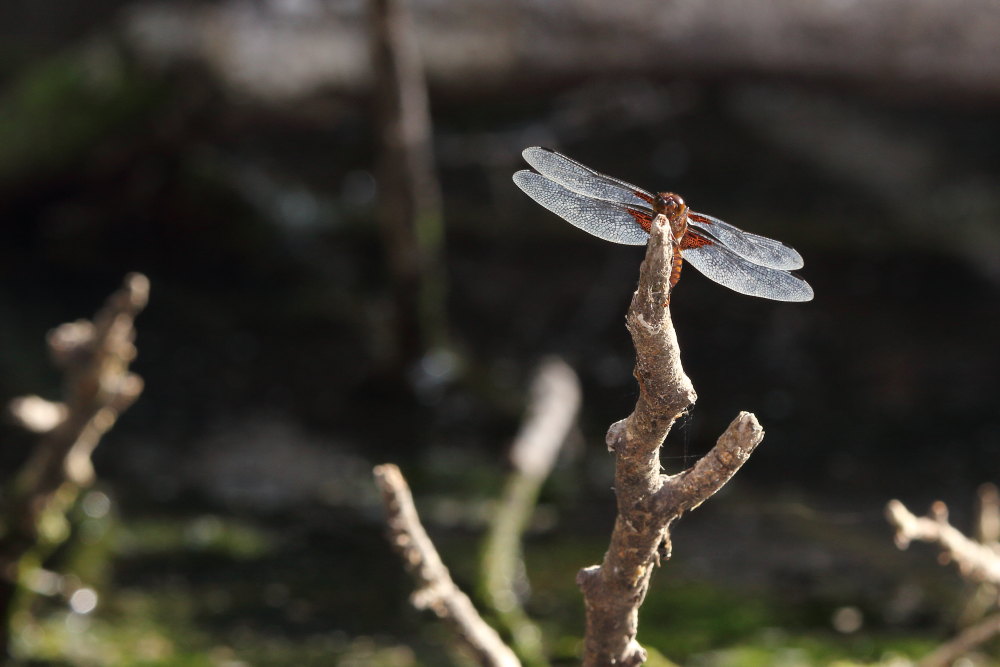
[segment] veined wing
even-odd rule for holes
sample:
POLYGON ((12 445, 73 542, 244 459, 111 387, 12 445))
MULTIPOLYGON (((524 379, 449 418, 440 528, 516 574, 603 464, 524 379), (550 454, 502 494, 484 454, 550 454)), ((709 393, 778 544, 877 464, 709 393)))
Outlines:
POLYGON ((648 233, 643 227, 648 228, 654 215, 647 207, 629 206, 617 202, 598 199, 572 191, 540 174, 527 170, 520 170, 513 175, 513 182, 538 203, 582 230, 607 241, 631 245, 645 245, 648 239, 648 233))
POLYGON ((688 219, 691 226, 704 230, 739 256, 756 264, 775 269, 790 270, 801 268, 804 264, 801 255, 792 248, 776 240, 747 232, 716 218, 701 213, 689 212, 688 219))
POLYGON ((629 206, 637 206, 652 207, 654 196, 641 188, 621 180, 597 172, 557 152, 541 147, 528 147, 522 153, 523 158, 539 173, 574 192, 599 199, 616 202, 629 206))
POLYGON ((682 258, 710 279, 739 293, 779 301, 799 302, 812 300, 814 295, 813 290, 807 282, 788 272, 754 263, 740 256, 726 246, 700 235, 696 232, 690 230, 684 239, 681 249, 682 258))

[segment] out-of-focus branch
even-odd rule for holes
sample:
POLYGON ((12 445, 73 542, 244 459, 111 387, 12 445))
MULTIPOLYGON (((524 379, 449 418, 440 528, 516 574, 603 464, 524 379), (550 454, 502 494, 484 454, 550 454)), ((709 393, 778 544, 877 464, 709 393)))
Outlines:
MULTIPOLYGON (((998 524, 998 501, 997 488, 991 484, 983 484, 979 489, 979 505, 976 521, 976 532, 980 539, 979 543, 964 535, 948 522, 948 506, 939 500, 931 505, 930 516, 919 517, 910 512, 899 500, 890 500, 885 509, 886 518, 896 529, 896 546, 904 550, 915 540, 934 543, 941 547, 940 561, 942 565, 953 561, 964 579, 980 584, 979 597, 988 598, 990 607, 996 607, 996 586, 1000 584, 1000 552, 996 547, 998 524)), ((919 667, 944 667, 974 648, 1000 634, 1000 614, 993 614, 964 630, 955 638, 939 647, 919 663, 919 667)), ((977 615, 983 614, 980 607, 977 615)))
POLYGON ((379 190, 377 214, 394 291, 396 362, 411 363, 432 347, 442 346, 446 343, 445 284, 442 256, 443 236, 440 189, 433 164, 429 104, 421 57, 407 0, 370 0, 371 42, 374 77, 374 91, 379 149, 376 172, 379 190))
MULTIPOLYGON (((978 542, 991 548, 996 551, 1000 551, 1000 499, 997 487, 991 483, 983 483, 977 490, 976 516, 974 534, 978 542)), ((968 628, 977 625, 985 619, 987 614, 996 610, 998 598, 998 584, 991 582, 980 582, 973 593, 968 595, 964 606, 957 618, 957 627, 968 628)))
POLYGON ((521 551, 522 537, 535 506, 542 485, 550 473, 562 445, 566 440, 574 423, 581 399, 579 381, 571 368, 560 359, 549 359, 542 364, 532 385, 527 415, 511 448, 510 455, 513 468, 494 516, 484 546, 482 560, 483 596, 496 615, 510 633, 515 650, 527 665, 547 665, 540 631, 523 610, 518 589, 527 586, 521 551))
POLYGON ((514 470, 525 476, 543 479, 547 478, 576 418, 581 399, 581 391, 578 378, 571 367, 558 358, 549 358, 542 363, 531 386, 527 415, 511 447, 510 457, 514 470))
POLYGON ((13 602, 20 583, 22 558, 46 542, 57 542, 61 536, 42 534, 42 525, 59 526, 64 522, 42 520, 47 516, 60 517, 75 499, 80 488, 90 485, 95 477, 90 457, 101 438, 115 423, 119 415, 137 399, 144 387, 141 378, 128 370, 136 354, 134 318, 146 305, 149 289, 148 279, 140 274, 130 274, 125 279, 123 287, 111 295, 92 321, 81 320, 61 325, 49 333, 47 340, 52 360, 64 373, 65 397, 63 403, 50 403, 36 397, 27 397, 15 400, 9 410, 21 424, 44 434, 11 485, 3 512, 2 535, 0 539, 0 608, 4 621, 0 649, 6 653, 13 602))
MULTIPOLYGON (((995 588, 1000 582, 1000 553, 996 548, 997 488, 990 484, 983 484, 979 490, 979 510, 977 520, 977 532, 984 542, 978 542, 964 535, 949 523, 947 506, 941 500, 933 503, 928 517, 916 517, 898 500, 891 500, 886 507, 887 520, 896 528, 895 541, 899 549, 906 549, 913 540, 937 543, 942 550, 939 557, 941 563, 955 562, 963 578, 981 584, 980 593, 985 588, 991 595, 991 607, 996 605, 995 588)), ((964 630, 956 637, 941 646, 918 663, 919 667, 945 667, 975 647, 1000 634, 1000 614, 993 614, 964 630)))
POLYGON ((929 655, 918 662, 916 667, 946 667, 953 664, 956 660, 976 647, 1000 634, 1000 614, 994 614, 961 632, 958 636, 939 647, 929 655))
POLYGON ((455 584, 420 522, 409 488, 399 468, 391 463, 375 467, 373 472, 386 509, 389 540, 416 581, 417 589, 410 599, 416 608, 432 610, 437 616, 450 622, 483 666, 512 667, 521 665, 513 652, 492 628, 482 620, 469 598, 455 584))
POLYGON ((947 506, 941 500, 933 503, 929 517, 918 517, 913 514, 898 500, 891 500, 886 506, 886 517, 896 529, 895 542, 900 549, 906 549, 913 540, 937 543, 942 549, 940 559, 942 563, 954 562, 964 578, 974 581, 1000 583, 1000 556, 991 548, 967 537, 949 523, 947 506))
POLYGON ((990 545, 996 544, 1000 538, 1000 492, 995 484, 985 483, 978 488, 978 500, 976 530, 976 536, 978 541, 983 544, 990 545))
POLYGON ((603 564, 582 569, 576 578, 585 598, 586 628, 583 664, 590 667, 609 665, 640 665, 646 658, 646 651, 637 643, 638 611, 646 595, 654 566, 671 553, 669 525, 687 510, 697 507, 726 483, 763 439, 763 431, 754 416, 743 411, 730 425, 710 452, 690 470, 674 476, 660 474, 660 449, 673 423, 697 399, 693 387, 681 365, 678 345, 668 306, 672 245, 666 220, 661 215, 654 222, 638 284, 626 321, 637 353, 635 373, 641 393, 631 416, 610 426, 606 439, 609 449, 616 453, 615 485, 618 514, 603 564))

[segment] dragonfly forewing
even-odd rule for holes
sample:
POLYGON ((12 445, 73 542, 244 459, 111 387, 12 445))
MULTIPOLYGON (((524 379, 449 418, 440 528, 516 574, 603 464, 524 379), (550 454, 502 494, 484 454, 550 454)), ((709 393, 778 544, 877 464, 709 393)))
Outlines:
POLYGON ((579 228, 601 239, 620 244, 635 245, 645 245, 648 239, 648 234, 639 223, 639 219, 651 220, 652 213, 611 201, 597 199, 574 192, 540 174, 526 169, 513 174, 514 183, 539 204, 579 228))
POLYGON ((537 171, 548 178, 579 194, 633 206, 651 207, 653 200, 653 195, 631 184, 597 172, 559 153, 540 147, 530 147, 521 152, 524 159, 537 171))

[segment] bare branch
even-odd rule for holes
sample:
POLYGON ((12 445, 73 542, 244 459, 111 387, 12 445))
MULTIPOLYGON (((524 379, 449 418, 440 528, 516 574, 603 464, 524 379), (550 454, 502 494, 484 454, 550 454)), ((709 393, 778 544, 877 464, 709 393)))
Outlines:
POLYGON ((83 320, 58 326, 48 334, 47 341, 53 361, 64 373, 65 397, 63 403, 51 403, 32 397, 17 399, 9 408, 26 425, 31 425, 26 412, 32 405, 36 410, 46 403, 47 421, 36 419, 34 425, 45 432, 12 484, 3 522, 4 532, 0 540, 0 611, 4 618, 3 634, 0 638, 0 652, 5 653, 10 627, 11 604, 21 576, 20 565, 22 558, 45 541, 41 531, 44 516, 62 513, 75 499, 79 489, 92 483, 95 478, 90 456, 103 435, 116 423, 118 416, 138 398, 143 386, 141 378, 127 370, 136 355, 134 319, 147 303, 150 284, 145 276, 135 273, 126 276, 122 288, 112 294, 91 322, 83 320))
POLYGON ((416 581, 417 589, 410 599, 416 608, 432 610, 439 617, 451 623, 482 665, 505 667, 520 666, 519 661, 509 647, 505 645, 496 632, 482 620, 469 598, 455 584, 420 522, 410 490, 399 468, 391 463, 375 467, 373 472, 386 509, 389 540, 416 581))
POLYGON ((977 646, 991 639, 1000 633, 1000 614, 995 614, 984 619, 978 623, 966 629, 953 639, 937 648, 933 653, 918 662, 916 667, 946 667, 953 664, 958 658, 967 653, 977 646))
POLYGON ((576 417, 581 398, 579 382, 572 368, 559 358, 549 358, 542 363, 532 384, 527 416, 511 447, 510 456, 514 468, 525 475, 543 479, 548 476, 562 445, 565 441, 576 417))
POLYGON ((896 528, 895 542, 900 549, 905 549, 914 540, 936 543, 942 548, 942 562, 954 561, 963 577, 975 581, 1000 583, 1000 556, 989 547, 975 542, 950 525, 946 505, 940 501, 933 503, 930 517, 916 517, 899 501, 894 499, 887 504, 886 511, 887 520, 896 528))
POLYGON ((722 487, 743 464, 764 436, 753 414, 740 413, 710 452, 690 470, 672 477, 660 473, 660 449, 673 423, 697 399, 693 387, 681 364, 678 344, 668 308, 673 248, 665 218, 658 216, 653 225, 645 259, 640 270, 639 284, 626 319, 637 353, 635 373, 641 393, 631 416, 610 426, 606 439, 609 449, 616 453, 615 485, 618 514, 603 564, 581 570, 576 579, 585 597, 586 629, 583 665, 591 667, 602 665, 640 665, 646 658, 646 652, 636 641, 639 608, 645 598, 654 566, 660 563, 660 552, 670 556, 669 525, 685 511, 696 507, 722 487))
MULTIPOLYGON (((1000 555, 994 547, 996 539, 997 488, 989 483, 979 488, 979 508, 976 531, 986 542, 980 543, 964 535, 949 523, 947 506, 941 501, 933 502, 929 517, 916 517, 898 500, 891 500, 886 507, 886 518, 896 528, 895 541, 899 549, 906 549, 913 540, 937 543, 942 549, 939 559, 943 565, 954 561, 963 578, 980 584, 976 597, 985 592, 990 599, 990 606, 995 605, 995 586, 1000 583, 1000 555)), ((1000 633, 1000 614, 994 614, 967 628, 956 637, 944 644, 918 663, 918 667, 942 667, 950 664, 960 656, 1000 633)))
POLYGON ((978 488, 978 505, 976 531, 977 540, 983 544, 996 544, 1000 538, 1000 492, 994 484, 984 483, 978 488))
POLYGON ((742 411, 718 439, 716 446, 690 469, 674 476, 665 476, 665 483, 657 494, 660 511, 669 515, 678 514, 696 508, 723 487, 746 461, 763 438, 764 433, 754 414, 742 411))

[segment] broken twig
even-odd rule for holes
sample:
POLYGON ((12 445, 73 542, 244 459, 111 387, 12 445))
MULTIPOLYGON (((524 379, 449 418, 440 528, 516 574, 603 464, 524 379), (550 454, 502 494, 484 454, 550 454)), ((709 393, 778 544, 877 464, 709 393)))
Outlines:
POLYGON ((428 609, 452 625, 482 665, 494 667, 513 667, 521 665, 513 652, 479 615, 468 596, 457 587, 420 522, 410 490, 399 468, 391 463, 375 466, 373 473, 386 509, 389 540, 416 581, 417 589, 411 597, 412 604, 419 609, 428 609))
POLYGON ((74 502, 80 489, 93 483, 94 473, 91 456, 100 439, 116 422, 119 415, 137 399, 143 388, 142 378, 128 370, 136 355, 134 319, 147 303, 150 282, 141 273, 127 275, 122 287, 111 295, 92 321, 81 320, 61 325, 49 332, 47 340, 51 357, 64 374, 64 402, 53 403, 37 397, 16 398, 8 409, 21 426, 42 434, 30 456, 12 483, 3 512, 2 533, 0 537, 0 611, 4 622, 0 637, 0 653, 6 655, 15 597, 23 577, 22 565, 27 555, 47 544, 58 544, 66 530, 43 531, 43 527, 65 526, 64 513, 74 502))

